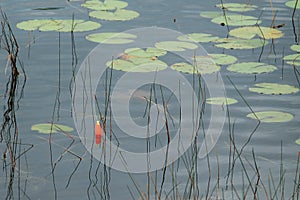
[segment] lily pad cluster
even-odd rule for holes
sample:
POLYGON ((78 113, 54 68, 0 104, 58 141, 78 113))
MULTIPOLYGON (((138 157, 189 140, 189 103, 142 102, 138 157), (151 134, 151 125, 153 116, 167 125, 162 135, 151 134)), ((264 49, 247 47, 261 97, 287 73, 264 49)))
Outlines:
POLYGON ((200 12, 200 16, 211 19, 211 22, 224 26, 230 26, 232 27, 237 26, 241 26, 230 30, 229 35, 232 37, 224 38, 217 38, 213 36, 208 36, 207 41, 218 43, 214 46, 227 49, 252 49, 261 47, 268 44, 267 39, 274 39, 279 38, 283 36, 283 34, 280 30, 273 28, 259 26, 261 20, 253 16, 241 14, 240 12, 252 11, 257 9, 257 5, 234 3, 225 3, 221 4, 217 4, 216 7, 226 11, 213 12, 209 11, 200 12), (255 38, 256 35, 260 38, 255 38))
POLYGON ((84 3, 80 5, 84 7, 85 7, 93 11, 89 12, 89 14, 91 17, 103 20, 118 21, 125 21, 133 19, 139 16, 139 13, 135 11, 125 9, 128 5, 128 3, 123 1, 115 0, 106 0, 103 2, 99 0, 89 0, 84 3))
POLYGON ((43 31, 48 31, 67 32, 80 32, 89 31, 97 29, 101 27, 101 24, 92 21, 76 20, 68 19, 64 20, 44 19, 33 19, 35 20, 31 20, 23 21, 17 24, 17 28, 28 31, 32 31, 36 30, 43 31))

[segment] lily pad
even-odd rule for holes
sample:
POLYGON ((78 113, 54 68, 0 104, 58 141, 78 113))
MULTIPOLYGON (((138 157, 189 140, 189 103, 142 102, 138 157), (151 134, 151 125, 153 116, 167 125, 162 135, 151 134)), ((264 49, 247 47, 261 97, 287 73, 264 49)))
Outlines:
POLYGON ((140 48, 130 48, 125 50, 125 53, 132 57, 135 57, 150 58, 155 60, 156 58, 157 57, 162 56, 168 53, 166 52, 168 51, 164 51, 166 50, 150 47, 145 50, 140 48))
POLYGON ((105 64, 109 67, 112 67, 113 69, 118 70, 129 72, 151 72, 163 70, 167 68, 168 66, 167 64, 162 61, 158 60, 159 59, 154 60, 146 58, 136 58, 134 57, 127 60, 122 59, 118 59, 111 61, 110 61, 105 64))
POLYGON ((295 8, 296 5, 296 9, 300 9, 300 2, 298 1, 298 4, 297 1, 297 0, 290 0, 292 1, 288 1, 284 4, 287 6, 291 8, 295 8), (297 3, 297 5, 295 4, 297 3))
POLYGON ((214 73, 220 71, 220 66, 216 65, 211 59, 204 61, 202 59, 201 64, 198 60, 196 66, 194 66, 190 64, 182 62, 173 64, 171 67, 174 70, 179 71, 184 73, 193 74, 209 74, 214 73))
POLYGON ((293 119, 293 115, 289 113, 285 112, 277 111, 260 111, 262 112, 257 112, 248 114, 247 117, 254 119, 258 119, 257 118, 262 122, 273 123, 280 122, 284 122, 291 121, 293 119))
POLYGON ((114 11, 101 11, 103 10, 95 11, 91 11, 89 14, 89 16, 99 19, 105 20, 118 21, 124 21, 131 20, 138 17, 139 15, 139 13, 135 11, 132 10, 118 9, 114 11))
POLYGON ((31 130, 36 131, 40 132, 38 133, 46 134, 50 134, 51 132, 51 126, 52 128, 52 133, 65 132, 69 132, 73 131, 73 128, 65 125, 58 124, 44 123, 39 123, 41 124, 36 124, 31 127, 31 130))
POLYGON ((183 35, 178 37, 177 39, 181 41, 190 42, 211 42, 217 39, 219 39, 219 37, 215 36, 210 35, 212 34, 200 33, 190 33, 192 34, 183 35))
POLYGON ((298 92, 299 90, 297 87, 285 84, 269 83, 259 83, 255 84, 255 87, 251 87, 250 86, 249 91, 258 93, 263 94, 289 94, 298 92))
POLYGON ((151 47, 150 47, 145 49, 137 48, 132 48, 126 49, 122 55, 118 59, 111 61, 110 61, 105 64, 109 67, 111 67, 114 69, 129 72, 148 72, 159 71, 167 68, 168 66, 167 64, 157 58, 160 56, 164 56, 167 52, 164 50, 151 47))
POLYGON ((288 55, 284 56, 284 57, 283 59, 287 61, 288 64, 296 66, 300 66, 300 54, 290 54, 292 55, 288 55))
POLYGON ((300 138, 296 140, 295 143, 299 145, 300 145, 300 138))
POLYGON ((257 35, 262 38, 267 39, 273 39, 282 37, 284 35, 280 30, 272 28, 266 27, 250 26, 246 26, 248 27, 244 27, 233 29, 229 32, 229 35, 236 37, 245 39, 249 39, 253 38, 257 35))
POLYGON ((300 45, 293 45, 289 48, 291 48, 291 50, 298 52, 300 52, 300 45))
POLYGON ((104 33, 99 33, 91 34, 87 36, 86 37, 87 40, 94 42, 106 44, 125 44, 133 42, 136 37, 135 35, 127 33, 125 33, 119 32, 121 33, 115 32, 106 32, 104 33))
POLYGON ((221 43, 219 44, 215 44, 216 48, 217 47, 228 49, 252 49, 261 47, 269 43, 267 42, 269 41, 264 41, 260 39, 249 39, 231 38, 223 38, 215 41, 218 43, 221 43))
POLYGON ((221 4, 217 4, 216 7, 223 9, 225 9, 229 11, 239 12, 243 12, 255 10, 257 9, 257 6, 255 5, 248 4, 232 3, 225 3, 221 4))
POLYGON ((185 51, 187 49, 196 49, 198 46, 196 44, 188 42, 178 41, 162 41, 164 42, 159 42, 155 44, 155 47, 161 49, 168 51, 185 51))
POLYGON ((256 62, 240 62, 242 63, 238 63, 230 65, 227 69, 230 71, 239 73, 248 74, 258 74, 270 72, 274 71, 278 68, 276 66, 270 65, 264 63, 256 62))
POLYGON ((262 21, 256 18, 256 17, 244 15, 234 14, 228 14, 227 16, 226 14, 226 19, 224 15, 216 17, 211 20, 213 23, 220 24, 224 24, 230 26, 247 26, 251 25, 260 24, 261 22, 262 21))
POLYGON ((201 12, 200 15, 201 17, 208 18, 214 18, 225 15, 221 12, 211 11, 203 11, 205 12, 201 12))
POLYGON ((229 105, 234 104, 238 102, 237 100, 233 98, 219 97, 214 97, 206 99, 206 103, 216 105, 227 105, 225 104, 229 105))
POLYGON ((237 58, 231 55, 225 54, 209 54, 209 56, 213 59, 216 64, 221 65, 226 65, 234 63, 237 61, 237 58))
POLYGON ((81 5, 81 6, 94 10, 108 11, 109 10, 121 9, 127 7, 128 5, 128 3, 123 1, 111 0, 107 0, 103 2, 102 2, 98 0, 89 0, 82 4, 81 5))
POLYGON ((94 30, 100 28, 101 26, 100 24, 92 21, 76 20, 54 20, 50 19, 46 20, 39 20, 35 19, 37 20, 29 20, 21 22, 17 24, 17 28, 28 31, 38 30, 41 31, 50 31, 65 32, 69 32, 73 31, 74 32, 80 32, 94 30))

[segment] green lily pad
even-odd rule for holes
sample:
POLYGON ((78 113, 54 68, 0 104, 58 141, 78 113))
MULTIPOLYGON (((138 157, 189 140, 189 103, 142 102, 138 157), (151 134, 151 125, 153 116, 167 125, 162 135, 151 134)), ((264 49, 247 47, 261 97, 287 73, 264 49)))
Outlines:
POLYGON ((225 9, 229 11, 238 12, 243 12, 255 10, 257 9, 257 6, 255 5, 248 4, 232 3, 225 3, 221 4, 217 4, 216 7, 223 9, 225 9))
POLYGON ((282 37, 284 35, 280 30, 272 28, 266 27, 250 26, 246 26, 248 27, 242 27, 234 29, 232 29, 229 33, 229 35, 236 37, 245 39, 249 39, 253 38, 257 35, 262 38, 267 39, 273 39, 282 37))
POLYGON ((133 42, 136 37, 135 35, 127 33, 125 33, 119 32, 121 33, 115 32, 106 32, 104 33, 99 33, 91 34, 87 36, 86 37, 87 40, 94 42, 106 44, 125 44, 133 42))
POLYGON ((300 52, 300 45, 293 45, 289 48, 292 50, 298 52, 300 52))
POLYGON ((201 12, 200 15, 201 17, 208 18, 214 18, 225 15, 221 12, 216 11, 218 12, 215 11, 203 11, 205 12, 201 12))
POLYGON ((267 42, 269 41, 264 41, 260 39, 249 39, 231 38, 224 38, 214 41, 221 44, 215 44, 216 48, 217 47, 228 49, 252 49, 261 47, 269 43, 267 42))
POLYGON ((221 15, 223 16, 216 17, 211 20, 213 23, 220 24, 224 24, 230 26, 247 26, 251 25, 260 24, 261 22, 262 21, 256 18, 256 17, 244 15, 234 14, 230 14, 226 15, 226 19, 225 20, 225 16, 221 15))
POLYGON ((36 124, 31 127, 31 130, 36 131, 40 132, 38 133, 46 134, 50 134, 51 132, 51 126, 52 128, 52 133, 65 132, 69 132, 73 131, 73 128, 65 125, 56 124, 46 123, 39 123, 41 124, 36 124))
POLYGON ((68 32, 72 32, 70 31, 76 32, 80 32, 94 30, 99 28, 102 26, 98 23, 90 21, 78 20, 54 20, 48 19, 50 20, 29 20, 21 22, 17 24, 17 28, 28 31, 38 30, 41 31, 47 31, 68 32))
POLYGON ((254 113, 252 113, 248 114, 247 117, 254 119, 256 119, 258 118, 261 122, 273 123, 280 122, 284 122, 291 121, 293 119, 293 115, 289 113, 285 112, 277 111, 262 111, 260 112, 255 112, 255 116, 254 113), (257 118, 256 117, 257 115, 257 118))
POLYGON ((209 56, 213 59, 216 64, 221 65, 226 65, 234 63, 237 61, 237 58, 231 55, 225 54, 209 54, 209 56))
POLYGON ((89 16, 99 19, 103 20, 120 21, 124 21, 131 20, 138 17, 139 15, 139 13, 135 11, 132 10, 118 9, 115 11, 95 11, 91 11, 89 14, 89 16))
POLYGON ((264 63, 256 62, 240 62, 242 63, 238 63, 230 65, 227 69, 230 71, 239 73, 248 74, 258 74, 270 72, 274 71, 278 68, 276 66, 270 65, 264 63))
POLYGON ((300 9, 300 2, 298 1, 298 4, 297 1, 297 0, 290 0, 292 1, 288 1, 284 4, 287 6, 291 8, 295 8, 296 5, 296 9, 300 9), (297 3, 297 5, 295 4, 297 3))
POLYGON ((82 4, 81 5, 81 6, 94 10, 108 11, 109 10, 121 9, 127 7, 128 5, 128 3, 123 1, 111 0, 106 0, 103 2, 102 2, 98 0, 89 0, 82 4))
POLYGON ((251 87, 250 86, 249 91, 258 93, 263 94, 289 94, 298 92, 299 90, 297 87, 285 84, 269 83, 259 83, 255 84, 255 87, 251 87))
POLYGON ((158 59, 159 56, 164 56, 167 52, 164 50, 151 47, 145 49, 137 48, 130 48, 125 50, 123 54, 119 58, 112 61, 107 62, 106 64, 108 67, 112 67, 114 69, 129 72, 150 72, 163 70, 167 68, 168 66, 166 63, 158 59))
POLYGON ((288 55, 284 56, 284 57, 283 59, 287 61, 288 64, 296 66, 300 66, 300 54, 292 54, 288 55))
POLYGON ((167 51, 164 51, 166 50, 150 47, 145 50, 144 50, 140 48, 130 48, 125 50, 125 53, 129 55, 129 56, 136 57, 141 57, 155 59, 155 57, 163 56, 163 55, 167 54, 167 51))
POLYGON ((196 49, 198 46, 196 44, 188 42, 178 41, 162 41, 164 42, 159 42, 155 44, 155 47, 161 49, 168 51, 185 51, 187 49, 196 49))
POLYGON ((209 74, 220 71, 220 66, 216 65, 211 59, 203 61, 203 58, 201 62, 197 61, 197 65, 195 66, 192 65, 187 63, 182 62, 173 64, 171 67, 174 70, 179 71, 184 73, 193 74, 209 74))
POLYGON ((190 33, 192 34, 183 35, 178 37, 177 39, 181 41, 190 42, 211 42, 217 39, 219 39, 219 37, 215 36, 210 35, 212 34, 200 33, 190 33))
POLYGON ((296 140, 295 143, 299 145, 300 145, 300 138, 296 140))
POLYGON ((214 98, 210 98, 206 99, 206 103, 216 105, 227 105, 225 104, 229 105, 234 104, 238 102, 237 100, 233 98, 219 97, 212 97, 214 98))
POLYGON ((151 72, 163 70, 167 68, 168 66, 167 64, 162 61, 156 59, 156 60, 149 59, 147 58, 131 58, 127 60, 122 59, 118 59, 111 61, 110 61, 105 64, 109 67, 112 67, 113 69, 118 70, 129 72, 151 72))

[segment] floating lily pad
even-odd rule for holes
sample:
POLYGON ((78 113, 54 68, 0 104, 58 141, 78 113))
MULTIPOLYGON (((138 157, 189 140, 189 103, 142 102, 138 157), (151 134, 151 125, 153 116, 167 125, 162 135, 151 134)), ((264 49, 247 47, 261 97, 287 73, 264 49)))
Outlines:
POLYGON ((205 12, 201 12, 200 15, 201 17, 208 18, 214 18, 225 15, 221 12, 211 11, 203 11, 205 12))
POLYGON ((262 111, 260 112, 255 112, 255 116, 254 113, 252 113, 248 114, 247 117, 254 119, 258 119, 257 118, 262 122, 272 123, 280 122, 284 122, 291 121, 293 119, 293 115, 289 113, 285 112, 277 111, 262 111))
POLYGON ((206 99, 206 103, 216 105, 227 105, 225 104, 229 105, 234 104, 238 102, 237 100, 233 98, 219 97, 212 97, 214 98, 210 98, 206 99))
POLYGON ((257 74, 271 72, 277 69, 277 67, 272 65, 264 64, 266 63, 254 62, 240 62, 242 63, 238 63, 230 65, 227 69, 230 71, 239 73, 248 74, 257 74))
POLYGON ((161 49, 168 51, 185 51, 187 49, 196 49, 198 46, 196 44, 188 42, 178 41, 162 41, 164 42, 159 42, 155 44, 155 47, 161 49))
POLYGON ((287 61, 288 64, 296 66, 300 66, 300 54, 292 54, 290 55, 284 56, 284 57, 283 59, 287 61))
POLYGON ((288 1, 284 4, 287 6, 291 8, 295 8, 296 5, 296 9, 300 9, 300 2, 298 1, 298 4, 297 1, 297 0, 290 0, 292 1, 288 1), (297 3, 297 5, 295 4, 297 3))
POLYGON ((260 39, 249 39, 231 38, 223 38, 215 41, 218 43, 221 43, 219 44, 215 44, 216 48, 217 47, 228 49, 252 49, 261 47, 269 43, 267 42, 269 41, 264 41, 260 39))
POLYGON ((97 33, 86 36, 86 39, 94 42, 108 44, 125 44, 133 42, 136 37, 135 35, 127 33, 125 33, 119 32, 121 33, 115 32, 106 32, 104 33, 97 33))
POLYGON ((300 45, 293 45, 289 48, 291 48, 291 50, 298 52, 300 52, 300 45))
POLYGON ((168 53, 166 52, 168 51, 164 51, 166 50, 150 47, 145 50, 140 48, 130 48, 125 50, 125 53, 132 57, 140 57, 147 58, 156 59, 156 57, 162 56, 168 53))
POLYGON ((123 1, 111 0, 107 0, 103 2, 102 2, 98 0, 89 0, 82 4, 81 5, 81 6, 94 10, 108 11, 109 10, 121 9, 127 7, 128 5, 128 3, 123 1))
POLYGON ((296 140, 295 143, 299 145, 300 145, 300 138, 296 140))
POLYGON ((114 11, 109 12, 111 11, 91 11, 89 14, 89 16, 99 19, 105 20, 118 21, 124 21, 131 20, 138 17, 139 15, 139 13, 135 11, 132 10, 118 9, 114 11))
POLYGON ((194 66, 190 64, 182 62, 173 64, 171 67, 174 70, 179 71, 184 73, 195 74, 209 74, 220 71, 220 66, 216 65, 211 59, 204 61, 202 59, 201 64, 198 60, 196 66, 194 66))
POLYGON ((118 59, 111 61, 110 61, 105 64, 109 67, 112 67, 113 69, 118 70, 129 72, 151 72, 163 70, 167 68, 168 66, 167 64, 162 61, 158 60, 159 59, 154 60, 146 58, 138 58, 134 57, 126 60, 122 59, 118 59))
POLYGON ((249 91, 258 93, 263 94, 289 94, 298 92, 299 90, 297 87, 285 84, 269 83, 259 83, 255 84, 255 87, 251 87, 250 86, 249 91))
POLYGON ((40 124, 36 124, 31 127, 31 130, 35 131, 39 131, 37 132, 45 134, 50 134, 51 132, 51 126, 52 128, 52 133, 65 132, 69 132, 73 131, 73 128, 65 125, 56 124, 46 123, 42 123, 40 124))
POLYGON ((229 32, 229 35, 236 37, 245 39, 249 39, 253 38, 257 35, 262 38, 267 39, 273 39, 282 37, 284 35, 280 30, 272 28, 266 27, 250 26, 246 26, 248 27, 244 27, 233 29, 229 32))
POLYGON ((216 17, 211 20, 214 23, 219 24, 223 24, 231 26, 247 26, 251 25, 260 24, 261 22, 262 21, 256 18, 256 17, 244 15, 234 14, 228 14, 227 16, 226 14, 226 19, 224 15, 216 17))
POLYGON ((178 37, 177 39, 181 41, 190 42, 209 42, 213 41, 217 39, 219 39, 219 37, 215 36, 210 35, 212 34, 200 33, 190 33, 192 34, 183 35, 178 37))
POLYGON ((98 23, 90 21, 78 20, 39 20, 35 19, 37 20, 30 20, 21 22, 17 24, 17 28, 28 31, 38 30, 41 31, 49 31, 68 32, 72 32, 70 31, 76 32, 80 32, 94 30, 99 28, 102 26, 98 23))
POLYGON ((258 6, 249 4, 232 3, 224 3, 222 4, 217 4, 216 7, 223 9, 225 9, 229 11, 238 12, 242 12, 256 10, 258 6))
POLYGON ((167 68, 168 66, 167 64, 157 58, 160 56, 164 56, 167 52, 164 50, 151 47, 145 49, 136 48, 132 48, 126 49, 124 53, 120 56, 120 58, 106 63, 107 66, 117 70, 120 70, 130 72, 148 72, 159 71, 167 68))
POLYGON ((213 59, 216 64, 221 65, 226 65, 234 63, 237 61, 237 58, 231 55, 225 54, 209 54, 209 56, 213 59))

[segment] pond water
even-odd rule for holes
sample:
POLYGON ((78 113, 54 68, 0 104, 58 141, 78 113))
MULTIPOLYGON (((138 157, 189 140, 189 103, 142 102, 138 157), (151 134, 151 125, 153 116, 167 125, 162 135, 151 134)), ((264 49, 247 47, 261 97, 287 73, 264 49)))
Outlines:
MULTIPOLYGON (((83 77, 77 74, 88 55, 98 44, 84 39, 88 34, 102 32, 121 32, 144 27, 162 27, 185 34, 196 33, 205 33, 222 38, 227 38, 228 31, 238 27, 212 23, 210 19, 199 16, 201 12, 212 11, 224 12, 215 6, 222 1, 207 1, 199 2, 188 0, 183 2, 178 0, 128 1, 127 9, 138 11, 141 15, 133 20, 123 21, 106 21, 89 17, 89 10, 81 6, 84 1, 63 1, 13 0, 0 3, 2 9, 5 13, 19 46, 19 58, 26 74, 21 72, 21 64, 17 65, 20 72, 16 94, 20 99, 15 113, 18 130, 18 138, 16 142, 11 138, 1 140, 0 147, 1 158, 0 187, 0 199, 182 199, 256 199, 291 199, 298 191, 298 169, 297 164, 299 145, 295 142, 300 136, 300 92, 293 92, 289 94, 262 94, 249 91, 256 83, 268 83, 287 84, 300 89, 297 68, 283 60, 283 56, 296 53, 289 46, 297 44, 299 28, 299 10, 295 11, 295 34, 292 21, 293 9, 285 6, 285 1, 227 1, 223 3, 250 3, 257 6, 253 11, 242 12, 238 14, 255 16, 261 20, 260 27, 280 26, 276 28, 284 34, 283 38, 267 39, 268 44, 263 47, 248 49, 228 49, 215 47, 215 42, 198 42, 210 54, 227 54, 237 57, 237 63, 248 62, 260 62, 276 66, 277 70, 268 73, 254 74, 245 74, 228 71, 227 64, 221 65, 220 71, 210 75, 211 81, 217 85, 209 86, 216 91, 221 77, 226 89, 226 96, 238 100, 235 104, 228 105, 227 110, 225 104, 214 107, 226 117, 221 134, 213 150, 203 159, 198 158, 196 149, 200 147, 204 139, 203 135, 211 121, 218 123, 223 117, 211 118, 213 106, 206 104, 200 121, 199 136, 180 158, 167 167, 147 173, 123 172, 99 162, 96 155, 100 156, 100 146, 90 147, 88 139, 84 137, 83 125, 75 124, 82 114, 74 108, 74 92, 83 93, 83 101, 92 101, 96 95, 102 115, 107 108, 107 114, 100 120, 106 119, 106 134, 112 137, 110 141, 130 152, 139 153, 157 150, 168 143, 165 127, 168 124, 168 132, 173 140, 182 123, 190 119, 181 119, 181 99, 175 96, 170 88, 150 85, 139 85, 135 91, 126 88, 114 94, 118 101, 126 103, 127 95, 132 94, 129 104, 130 115, 136 124, 147 127, 149 105, 158 106, 162 115, 167 113, 168 123, 163 120, 156 123, 165 128, 159 133, 160 137, 151 137, 149 140, 128 135, 118 125, 116 119, 124 120, 122 114, 112 117, 111 107, 106 104, 109 89, 115 87, 117 83, 126 72, 109 68, 102 75, 94 94, 73 85, 75 81, 83 77), (93 20, 103 25, 98 29, 84 32, 26 31, 17 28, 16 24, 26 20, 37 19, 73 19, 93 20), (289 113, 294 117, 284 122, 265 122, 245 117, 254 111, 280 111, 289 113), (74 131, 63 131, 58 128, 59 133, 45 134, 32 130, 32 126, 42 123, 54 123, 72 127, 74 131), (14 146, 15 168, 11 162, 8 147, 14 146)), ((1 49, 0 97, 3 110, 2 121, 7 107, 6 84, 9 83, 10 66, 6 67, 7 57, 6 49, 1 49)), ((199 86, 198 77, 192 74, 180 73, 188 81, 184 84, 191 84, 202 101, 204 87, 199 86)), ((184 61, 177 55, 169 52, 161 58, 167 64, 184 61)), ((99 113, 96 108, 94 117, 86 113, 85 119, 94 124, 99 113)), ((3 135, 14 134, 15 124, 5 129, 3 135)), ((98 72, 88 72, 83 81, 88 85, 90 77, 98 72)), ((129 161, 138 167, 141 161, 133 159, 129 161)), ((166 69, 166 73, 171 73, 171 69, 166 69)), ((117 112, 122 109, 116 106, 117 112)), ((111 49, 107 48, 108 56, 111 49)), ((183 99, 186 93, 182 91, 183 99)), ((132 79, 132 83, 139 81, 132 79)))

